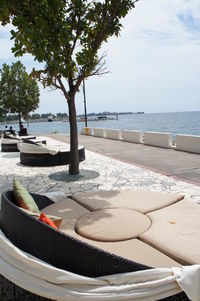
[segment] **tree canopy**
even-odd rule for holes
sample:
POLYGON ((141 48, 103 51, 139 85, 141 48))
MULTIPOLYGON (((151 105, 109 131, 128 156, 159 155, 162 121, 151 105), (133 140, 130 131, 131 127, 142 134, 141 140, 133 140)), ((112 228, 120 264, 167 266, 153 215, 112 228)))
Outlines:
POLYGON ((3 105, 3 103, 0 99, 0 119, 2 122, 6 114, 6 112, 3 105))
POLYGON ((39 89, 36 80, 31 78, 26 71, 25 67, 23 65, 20 61, 18 61, 10 66, 5 63, 0 71, 0 98, 1 108, 3 112, 16 113, 19 115, 19 122, 21 121, 21 117, 27 118, 30 112, 31 112, 38 108, 39 104, 39 89))
POLYGON ((134 7, 134 1, 130 0, 111 0, 99 1, 77 0, 68 1, 62 0, 20 1, 22 0, 2 0, 0 6, 0 19, 3 25, 10 22, 16 27, 16 30, 10 30, 15 43, 12 49, 16 56, 20 56, 26 53, 31 53, 38 62, 45 63, 44 69, 33 71, 33 75, 37 77, 42 81, 44 86, 48 86, 53 85, 62 89, 62 84, 60 80, 62 77, 68 80, 69 88, 76 92, 83 78, 100 72, 101 71, 98 67, 102 62, 97 53, 103 42, 108 40, 108 38, 114 35, 118 36, 122 26, 120 22, 121 18, 125 17, 129 10, 134 7))
POLYGON ((63 92, 68 104, 70 127, 70 143, 71 147, 70 156, 70 164, 69 169, 71 174, 76 174, 79 172, 78 149, 78 142, 76 118, 75 96, 83 80, 89 76, 98 75, 105 73, 104 59, 104 55, 98 54, 103 42, 107 42, 111 36, 118 36, 122 27, 121 21, 134 6, 134 4, 137 0, 74 0, 69 1, 63 0, 43 0, 39 1, 35 0, 1 0, 0 5, 0 20, 3 26, 10 22, 15 29, 11 30, 11 37, 14 41, 14 46, 12 50, 16 56, 21 56, 26 53, 30 53, 43 67, 39 70, 33 69, 32 76, 42 82, 44 87, 50 86, 63 92))

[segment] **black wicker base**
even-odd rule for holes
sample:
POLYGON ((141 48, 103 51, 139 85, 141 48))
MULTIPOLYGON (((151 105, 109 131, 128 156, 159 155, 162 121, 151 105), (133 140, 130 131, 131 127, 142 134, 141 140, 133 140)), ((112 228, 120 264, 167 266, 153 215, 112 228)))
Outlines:
MULTIPOLYGON (((39 167, 52 166, 65 165, 69 164, 70 156, 70 152, 68 151, 64 152, 59 152, 55 155, 47 154, 36 154, 24 153, 20 152, 20 162, 22 165, 31 166, 41 166, 39 167)), ((85 160, 85 150, 86 149, 82 148, 80 149, 79 150, 79 162, 80 162, 85 160)))
POLYGON ((169 297, 158 301, 190 301, 187 296, 184 292, 182 292, 180 293, 175 295, 171 297, 169 297))
POLYGON ((1 146, 1 151, 4 152, 19 152, 18 148, 17 147, 17 143, 8 144, 2 143, 1 146))
POLYGON ((14 284, 5 278, 1 275, 0 276, 0 300, 3 301, 46 301, 50 300, 49 301, 51 300, 31 293, 25 290, 14 284))

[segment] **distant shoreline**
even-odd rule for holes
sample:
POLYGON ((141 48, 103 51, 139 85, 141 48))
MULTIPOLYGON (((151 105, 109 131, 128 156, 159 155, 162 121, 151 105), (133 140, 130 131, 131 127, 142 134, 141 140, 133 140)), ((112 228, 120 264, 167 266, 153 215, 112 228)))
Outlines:
MULTIPOLYGON (((198 110, 197 112, 161 113, 152 114, 150 113, 142 114, 120 115, 118 119, 109 120, 93 121, 88 121, 88 127, 104 128, 143 131, 141 132, 149 131, 171 133, 173 134, 173 136, 177 134, 200 135, 200 113, 198 110)), ((28 131, 30 134, 41 135, 39 134, 62 133, 70 133, 70 126, 69 122, 63 122, 63 117, 61 117, 55 121, 51 122, 47 122, 47 119, 38 119, 30 120, 28 131)), ((18 130, 18 122, 13 122, 7 122, 8 127, 13 125, 14 130, 18 130)), ((80 132, 85 125, 84 121, 80 122, 77 122, 78 131, 80 132)), ((1 124, 1 130, 5 129, 4 123, 1 124)), ((28 125, 24 124, 25 128, 28 125)))
MULTIPOLYGON (((88 119, 92 117, 107 116, 125 115, 140 114, 144 114, 144 112, 104 112, 100 113, 88 113, 87 115, 88 119)), ((49 122, 48 117, 44 117, 46 118, 40 118, 36 119, 30 118, 28 121, 28 123, 48 122, 49 122)), ((69 117, 58 117, 51 115, 54 118, 50 121, 69 121, 69 117)), ((1 125, 8 124, 17 124, 19 123, 18 119, 14 120, 13 120, 1 122, 1 125)), ((83 118, 86 116, 83 114, 79 114, 78 116, 77 114, 77 118, 83 118)), ((23 123, 27 123, 25 120, 23 123)), ((81 120, 76 120, 79 121, 81 120)))

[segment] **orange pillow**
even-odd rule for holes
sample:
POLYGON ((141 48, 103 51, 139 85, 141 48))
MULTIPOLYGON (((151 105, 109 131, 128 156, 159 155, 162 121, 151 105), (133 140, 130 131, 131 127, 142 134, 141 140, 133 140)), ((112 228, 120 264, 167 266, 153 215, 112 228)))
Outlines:
MULTIPOLYGON (((55 224, 57 228, 59 228, 62 221, 62 218, 55 216, 51 215, 47 215, 48 218, 55 224)), ((23 211, 30 215, 31 216, 36 218, 37 219, 39 218, 40 214, 41 213, 36 213, 26 209, 20 207, 22 211, 23 211)))
POLYGON ((47 224, 53 228, 57 230, 58 230, 57 226, 55 225, 53 221, 49 218, 42 212, 41 213, 38 219, 39 220, 46 224, 47 224))

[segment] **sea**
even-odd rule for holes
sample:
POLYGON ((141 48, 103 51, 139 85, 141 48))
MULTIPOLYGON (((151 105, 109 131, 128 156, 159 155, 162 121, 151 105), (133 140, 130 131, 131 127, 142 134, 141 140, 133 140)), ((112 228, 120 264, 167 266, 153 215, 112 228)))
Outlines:
MULTIPOLYGON (((115 129, 122 129, 145 131, 150 131, 170 133, 175 137, 176 134, 200 135, 200 111, 195 111, 191 112, 181 112, 159 113, 130 114, 128 115, 118 115, 118 119, 112 120, 88 121, 88 127, 93 127, 115 129)), ((33 134, 40 135, 54 133, 69 133, 70 129, 69 126, 69 122, 57 121, 51 122, 33 122, 29 123, 28 129, 28 133, 33 134)), ((79 133, 84 126, 85 126, 85 122, 78 122, 78 127, 79 133)), ((7 124, 13 126, 14 130, 18 131, 18 124, 7 124)), ((0 125, 0 129, 4 129, 4 125, 0 125)), ((114 115, 110 117, 115 117, 114 115)))

